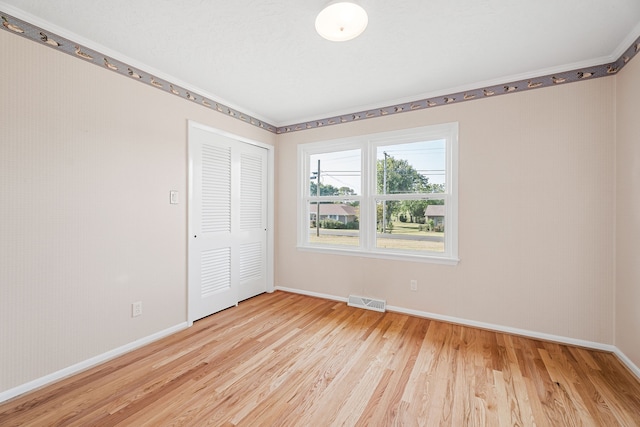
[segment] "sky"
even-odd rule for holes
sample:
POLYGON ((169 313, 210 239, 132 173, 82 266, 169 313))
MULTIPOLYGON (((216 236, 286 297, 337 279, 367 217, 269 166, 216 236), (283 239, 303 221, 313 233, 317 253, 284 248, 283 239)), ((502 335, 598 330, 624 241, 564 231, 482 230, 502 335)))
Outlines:
MULTIPOLYGON (((419 173, 428 178, 430 183, 445 184, 445 164, 446 160, 445 145, 445 139, 429 141, 379 146, 377 148, 377 160, 383 160, 385 151, 390 157, 407 160, 419 173)), ((320 154, 310 156, 310 168, 313 177, 317 171, 317 161, 321 159, 321 183, 333 185, 338 188, 346 186, 355 190, 357 194, 361 194, 361 160, 360 149, 320 154)))

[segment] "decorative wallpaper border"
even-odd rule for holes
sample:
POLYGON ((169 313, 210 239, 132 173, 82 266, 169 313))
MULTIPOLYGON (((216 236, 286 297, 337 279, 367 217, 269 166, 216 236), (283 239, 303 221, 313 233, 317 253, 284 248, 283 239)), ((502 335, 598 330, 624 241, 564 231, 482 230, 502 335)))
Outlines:
POLYGON ((275 134, 277 130, 275 126, 258 119, 194 92, 124 63, 50 32, 7 14, 0 12, 3 28, 10 32, 45 45, 75 57, 79 58, 154 87, 205 107, 219 112, 250 124, 267 130, 275 134))
POLYGON ((613 75, 619 72, 640 50, 640 36, 624 53, 617 61, 610 63, 523 80, 513 81, 508 83, 435 97, 374 109, 285 126, 277 128, 277 133, 281 134, 361 120, 440 106, 524 91, 613 75))
POLYGON ((428 98, 384 107, 279 127, 270 124, 165 80, 114 59, 5 13, 0 11, 3 29, 7 31, 108 69, 122 75, 139 81, 187 100, 276 134, 281 134, 396 114, 507 94, 614 75, 622 69, 640 50, 640 37, 623 53, 619 59, 611 63, 522 80, 435 97, 428 98))

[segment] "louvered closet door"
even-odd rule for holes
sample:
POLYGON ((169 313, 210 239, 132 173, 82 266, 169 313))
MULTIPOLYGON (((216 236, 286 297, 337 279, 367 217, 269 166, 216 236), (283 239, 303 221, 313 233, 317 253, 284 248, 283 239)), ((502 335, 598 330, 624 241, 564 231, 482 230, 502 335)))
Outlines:
POLYGON ((199 127, 189 126, 190 182, 189 209, 189 320, 193 321, 234 305, 239 301, 266 291, 266 177, 267 153, 265 149, 240 142, 199 127))
POLYGON ((238 235, 239 300, 243 300, 262 293, 266 291, 266 228, 267 208, 266 204, 267 196, 267 150, 247 144, 243 144, 239 146, 240 168, 240 192, 238 224, 238 235))

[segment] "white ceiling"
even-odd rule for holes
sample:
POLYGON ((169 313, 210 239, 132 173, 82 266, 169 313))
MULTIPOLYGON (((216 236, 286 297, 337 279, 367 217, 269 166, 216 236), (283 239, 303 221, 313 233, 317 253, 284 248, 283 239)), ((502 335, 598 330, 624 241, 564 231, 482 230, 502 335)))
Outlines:
POLYGON ((315 17, 327 0, 55 0, 0 0, 0 8, 17 17, 168 80, 277 126, 296 123, 496 84, 615 61, 640 34, 640 0, 359 0, 369 14, 369 24, 363 35, 348 42, 328 42, 316 34, 314 27, 315 17))

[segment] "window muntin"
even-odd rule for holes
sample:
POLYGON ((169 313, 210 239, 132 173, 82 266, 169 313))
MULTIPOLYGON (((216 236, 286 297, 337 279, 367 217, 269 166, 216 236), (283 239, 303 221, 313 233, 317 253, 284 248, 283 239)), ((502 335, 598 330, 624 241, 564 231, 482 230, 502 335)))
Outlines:
POLYGON ((457 263, 457 123, 447 124, 340 140, 305 144, 298 146, 300 186, 298 225, 298 244, 300 248, 387 258, 434 260, 438 262, 457 263), (353 222, 335 213, 342 206, 350 206, 355 214, 353 222), (314 221, 320 208, 320 224, 314 221), (320 178, 320 195, 317 190, 318 174, 320 178))

